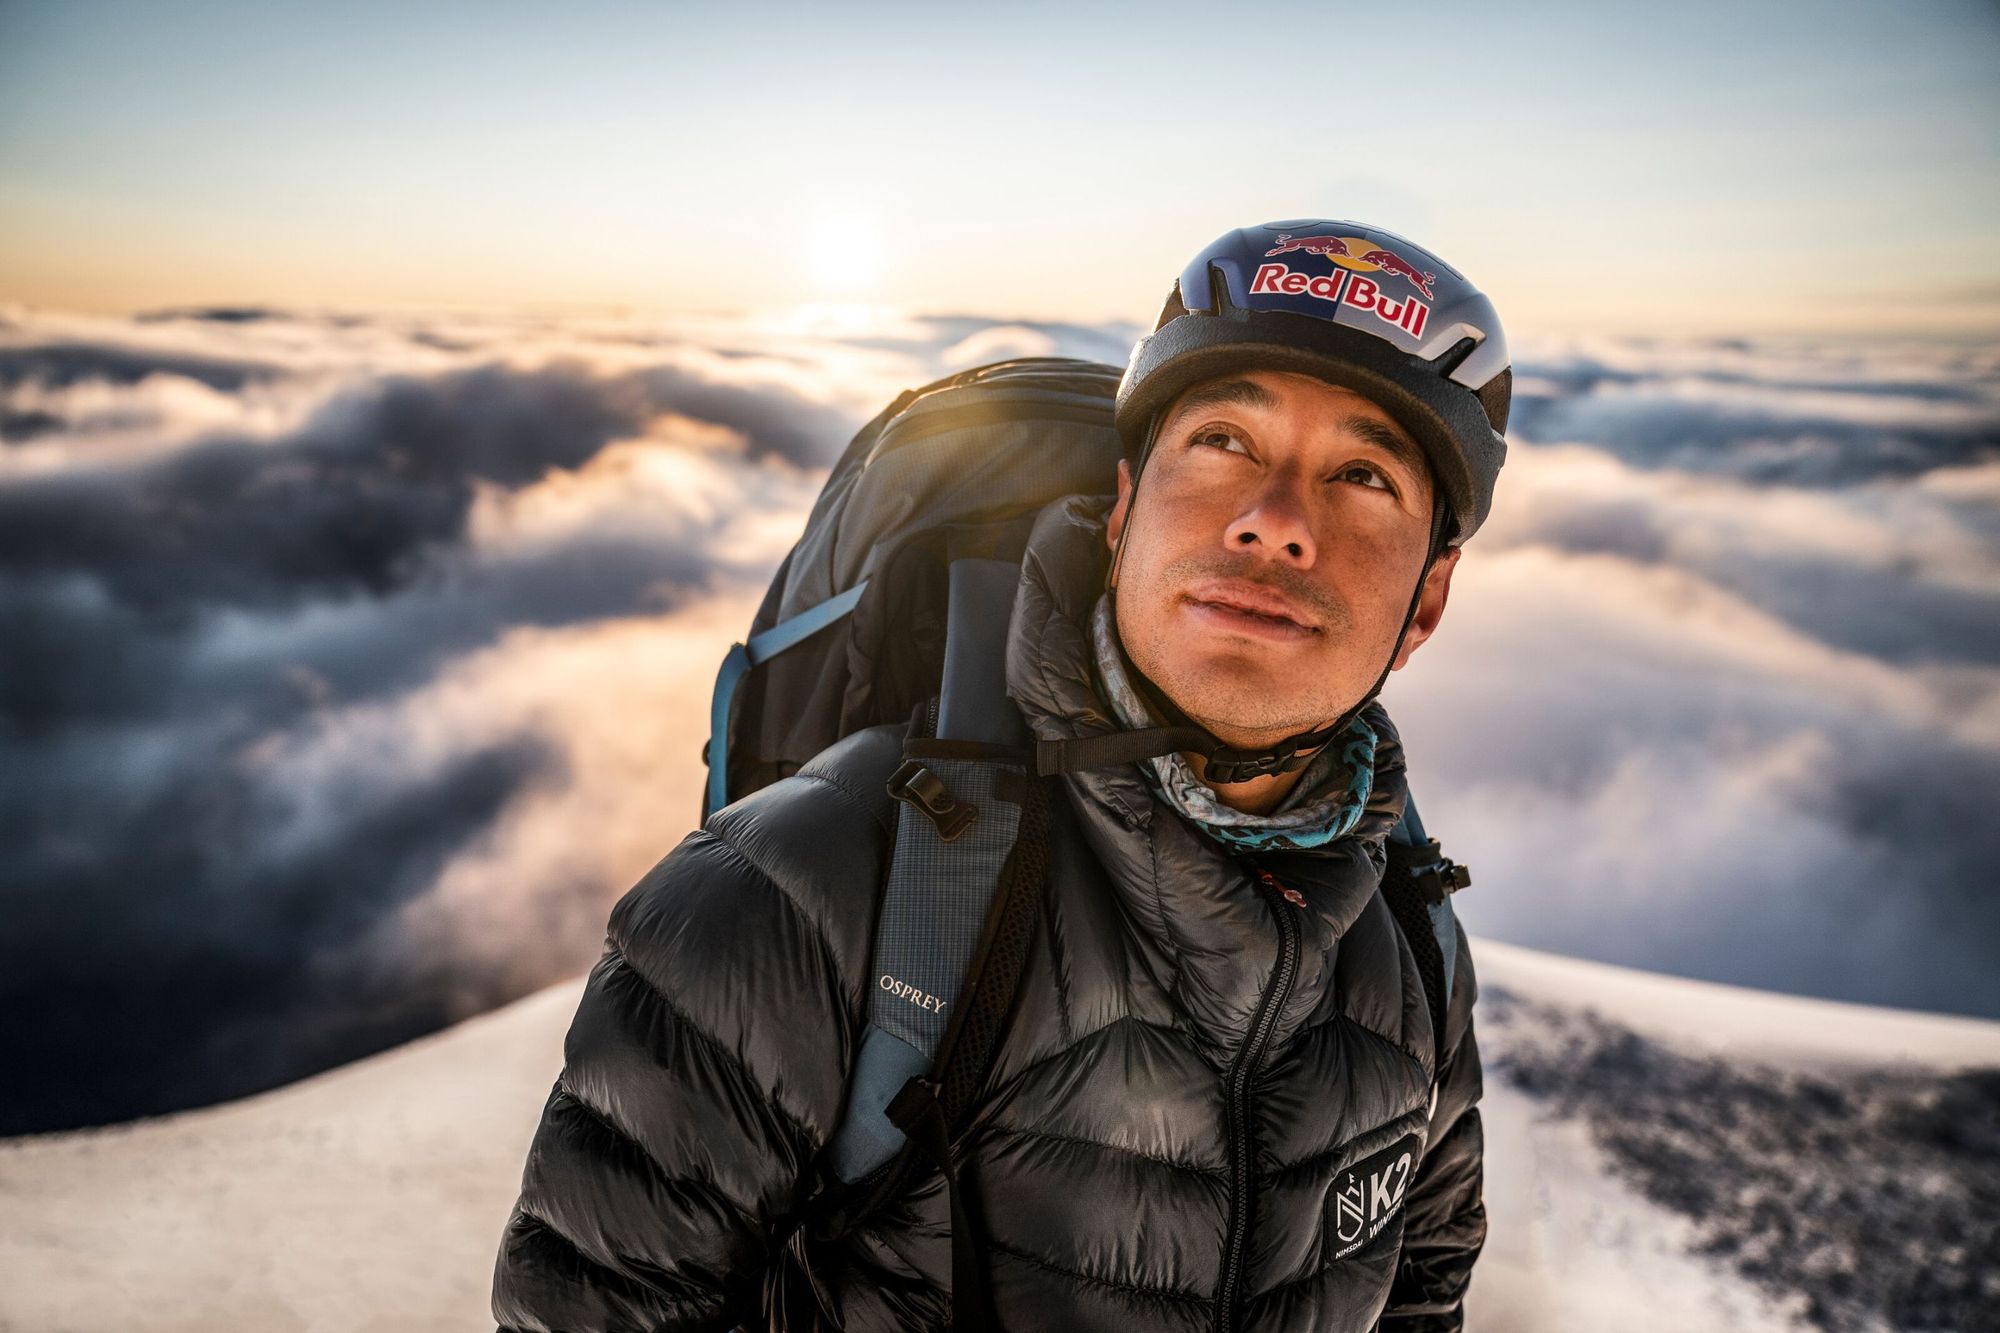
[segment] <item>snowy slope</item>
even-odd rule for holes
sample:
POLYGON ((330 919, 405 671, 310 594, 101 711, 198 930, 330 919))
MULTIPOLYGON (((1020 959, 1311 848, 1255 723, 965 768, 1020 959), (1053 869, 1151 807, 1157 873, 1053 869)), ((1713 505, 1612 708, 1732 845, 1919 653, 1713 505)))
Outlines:
POLYGON ((1474 947, 1481 988, 1478 1028, 1486 1075, 1488 1241, 1467 1306, 1474 1330, 1756 1330, 1991 1329, 2000 1322, 2000 1050, 2000 1023, 1808 999, 1640 972, 1481 940, 1474 947))
MULTIPOLYGON (((254 1330, 258 1333, 353 1333, 492 1329, 485 1310, 491 1261, 582 982, 579 978, 382 1055, 250 1099, 128 1126, 0 1142, 0 1330, 22 1333, 254 1330)), ((1879 1074, 1939 1083, 1965 1067, 2000 1066, 2000 1024, 1803 1000, 1580 963, 1484 940, 1478 942, 1491 1236, 1468 1304, 1476 1333, 1566 1330, 1779 1330, 1797 1328, 1808 1297, 1792 1288, 1753 1285, 1728 1258, 1691 1256, 1690 1246, 1715 1239, 1715 1221, 1671 1206, 1616 1128, 1623 1102, 1646 1078, 1594 1079, 1597 1048, 1666 1052, 1650 1069, 1707 1071, 1753 1084, 1879 1074)), ((1832 1328, 1869 1327, 1854 1310, 1822 1312, 1832 1328)))
POLYGON ((492 1329, 484 1314, 491 1263, 543 1098, 560 1067, 562 1038, 581 992, 580 978, 393 1050, 271 1092, 212 1108, 110 1128, 0 1142, 0 1328, 10 1333, 185 1331, 263 1333, 402 1333, 406 1330, 492 1329))

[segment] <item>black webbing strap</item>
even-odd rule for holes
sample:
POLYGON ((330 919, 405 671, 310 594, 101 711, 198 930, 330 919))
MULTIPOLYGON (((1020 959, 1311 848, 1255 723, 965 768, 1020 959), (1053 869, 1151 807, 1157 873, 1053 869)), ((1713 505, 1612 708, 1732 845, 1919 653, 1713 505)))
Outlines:
POLYGON ((1429 909, 1427 896, 1415 873, 1437 861, 1435 841, 1422 848, 1392 840, 1386 844, 1387 862, 1381 882, 1381 892, 1395 919, 1412 948, 1425 989, 1433 1021, 1434 1043, 1434 1073, 1441 1073, 1444 1054, 1447 994, 1443 955, 1429 909))
POLYGON ((1184 725, 1143 728, 1061 740, 1037 739, 1034 756, 1036 771, 1043 775, 1066 774, 1142 760, 1177 751, 1191 751, 1204 755, 1204 776, 1216 782, 1236 782, 1267 774, 1295 771, 1311 762, 1319 748, 1346 727, 1346 718, 1338 725, 1294 736, 1272 749, 1257 751, 1242 750, 1219 744, 1211 734, 1197 727, 1184 725))
POLYGON ((1141 760, 1180 750, 1207 751, 1213 743, 1212 738, 1198 729, 1185 727, 1156 727, 1115 732, 1064 740, 1038 739, 1035 745, 1036 771, 1043 775, 1070 774, 1094 768, 1141 760))
POLYGON ((976 1245, 972 1242, 973 1224, 966 1198, 969 1186, 962 1182, 951 1157, 949 1129, 936 1082, 913 1077, 889 1104, 887 1113, 918 1153, 941 1172, 946 1183, 950 1207, 953 1242, 952 1279, 952 1324, 953 1333, 971 1333, 994 1329, 991 1298, 976 1245))
MULTIPOLYGON (((1046 781, 1030 780, 1017 840, 1003 873, 996 900, 971 966, 967 987, 944 1039, 937 1079, 912 1078, 886 1108, 890 1119, 907 1134, 911 1149, 943 1174, 950 1200, 953 1235, 953 1333, 979 1333, 996 1328, 974 1217, 973 1182, 962 1177, 952 1158, 950 1141, 986 1080, 1017 997, 1039 916, 1048 863, 1050 797, 1046 781)), ((907 1151, 903 1168, 889 1173, 870 1205, 901 1188, 907 1172, 907 1151)))

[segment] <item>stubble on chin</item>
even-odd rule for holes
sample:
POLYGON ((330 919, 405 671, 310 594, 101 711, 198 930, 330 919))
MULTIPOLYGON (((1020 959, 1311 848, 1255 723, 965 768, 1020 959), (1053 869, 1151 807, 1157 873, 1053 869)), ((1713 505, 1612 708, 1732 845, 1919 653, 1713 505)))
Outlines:
MULTIPOLYGON (((1190 717, 1210 731, 1238 735, 1242 745, 1268 744, 1326 724, 1343 709, 1318 697, 1299 697, 1296 680, 1286 677, 1282 668, 1229 660, 1229 654, 1205 650, 1202 641, 1214 633, 1181 614, 1185 599, 1177 590, 1204 578, 1233 575, 1236 569, 1193 557, 1169 567, 1168 577, 1144 590, 1149 599, 1145 627, 1138 635, 1127 632, 1125 605, 1119 603, 1119 630, 1128 658, 1190 717)), ((1348 641, 1350 620, 1343 602, 1324 589, 1305 600, 1321 618, 1320 634, 1339 644, 1348 641)), ((1121 579, 1120 598, 1130 595, 1129 581, 1121 579)), ((1247 655, 1258 650, 1247 643, 1239 651, 1247 655)), ((1299 665, 1292 672, 1310 670, 1299 665)))

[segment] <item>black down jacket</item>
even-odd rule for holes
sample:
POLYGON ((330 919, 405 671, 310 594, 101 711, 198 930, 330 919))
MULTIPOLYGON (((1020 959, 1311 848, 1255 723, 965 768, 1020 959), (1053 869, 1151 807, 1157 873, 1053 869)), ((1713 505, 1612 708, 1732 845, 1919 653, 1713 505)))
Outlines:
MULTIPOLYGON (((1009 1330, 1444 1330, 1462 1327, 1462 1297, 1485 1232, 1473 974, 1461 931, 1442 1079, 1433 1108, 1432 1024, 1415 959, 1378 891, 1384 841, 1404 803, 1401 745, 1377 705, 1378 771, 1369 807, 1352 835, 1317 850, 1234 855, 1156 800, 1135 764, 1055 779, 1048 894, 1018 1007, 959 1152, 975 1184, 997 1320, 1009 1330), (1259 867, 1304 898, 1297 906, 1252 877, 1259 867)), ((896 816, 883 785, 899 761, 902 724, 852 734, 796 774, 717 812, 654 867, 612 910, 607 950, 589 977, 498 1254, 492 1308, 504 1330, 936 1329, 948 1324, 951 1263, 948 1199, 938 1174, 837 1242, 795 1226, 837 1122, 866 1010, 873 917, 896 816)), ((1044 509, 1034 530, 1012 625, 1008 688, 1040 737, 1059 738, 1114 730, 1094 691, 1087 619, 1104 580, 1103 497, 1071 496, 1044 509)))

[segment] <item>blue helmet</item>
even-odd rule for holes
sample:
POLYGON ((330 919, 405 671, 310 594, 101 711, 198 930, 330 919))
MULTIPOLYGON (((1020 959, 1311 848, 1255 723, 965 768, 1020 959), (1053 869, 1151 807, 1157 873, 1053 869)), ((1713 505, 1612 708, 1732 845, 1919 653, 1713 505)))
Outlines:
POLYGON ((1504 335, 1492 303, 1456 270, 1420 246, 1377 227, 1342 220, 1300 220, 1234 229, 1207 246, 1184 268, 1151 334, 1136 343, 1117 394, 1117 424, 1143 464, 1157 417, 1189 386, 1232 369, 1255 368, 1298 371, 1364 394, 1397 420, 1425 450, 1449 518, 1439 529, 1449 545, 1463 542, 1485 521, 1503 459, 1512 374, 1504 335))

